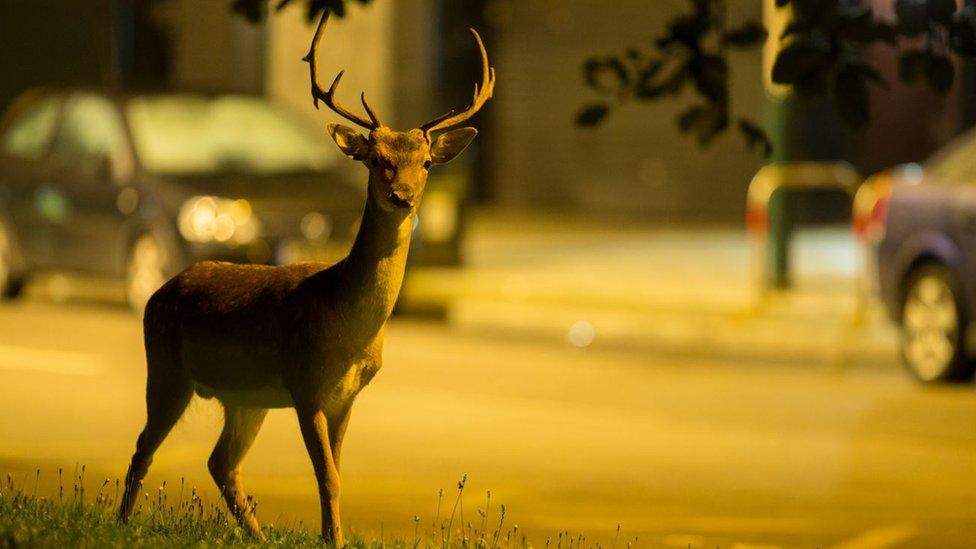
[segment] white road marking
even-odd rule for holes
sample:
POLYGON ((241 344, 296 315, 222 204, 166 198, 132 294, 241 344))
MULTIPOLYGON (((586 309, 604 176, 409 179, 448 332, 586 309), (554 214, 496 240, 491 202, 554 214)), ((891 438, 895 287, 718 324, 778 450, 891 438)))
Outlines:
POLYGON ((5 345, 0 345, 0 370, 9 370, 26 372, 49 373, 80 376, 94 376, 100 374, 103 370, 103 360, 99 355, 92 353, 41 349, 28 347, 5 345))
POLYGON ((911 538, 915 532, 915 528, 907 525, 896 525, 887 527, 874 529, 866 531, 856 536, 843 541, 834 546, 833 549, 883 549, 897 545, 911 538))

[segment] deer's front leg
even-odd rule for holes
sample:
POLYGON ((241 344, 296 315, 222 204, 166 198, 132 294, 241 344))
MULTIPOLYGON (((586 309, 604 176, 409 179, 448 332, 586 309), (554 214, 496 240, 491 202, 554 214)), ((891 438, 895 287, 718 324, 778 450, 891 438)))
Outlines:
POLYGON ((328 419, 329 439, 334 463, 337 471, 341 469, 341 450, 343 441, 351 412, 352 403, 351 402, 334 418, 328 419))
POLYGON ((301 432, 315 472, 320 497, 321 511, 322 536, 337 547, 343 547, 344 543, 341 531, 339 508, 340 480, 329 442, 328 422, 324 412, 316 407, 297 407, 297 411, 301 432))

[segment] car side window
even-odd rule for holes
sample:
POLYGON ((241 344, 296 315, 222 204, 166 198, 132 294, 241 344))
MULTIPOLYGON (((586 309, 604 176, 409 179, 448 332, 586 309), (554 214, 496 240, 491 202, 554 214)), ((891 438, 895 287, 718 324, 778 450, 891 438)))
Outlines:
POLYGON ((100 160, 107 159, 116 173, 129 162, 130 156, 122 121, 116 109, 108 100, 93 94, 81 94, 72 98, 68 104, 52 148, 52 155, 62 163, 75 167, 86 167, 100 160))
POLYGON ((29 160, 40 160, 46 152, 51 140, 54 129, 61 97, 55 96, 47 96, 31 104, 12 121, 3 135, 0 145, 4 154, 14 157, 29 160))

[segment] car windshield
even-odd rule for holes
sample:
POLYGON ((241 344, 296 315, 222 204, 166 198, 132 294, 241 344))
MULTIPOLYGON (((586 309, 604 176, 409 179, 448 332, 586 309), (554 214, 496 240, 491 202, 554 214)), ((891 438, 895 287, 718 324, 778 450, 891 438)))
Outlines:
POLYGON ((197 174, 230 172, 263 174, 320 170, 332 164, 337 156, 322 138, 292 118, 282 109, 262 99, 236 96, 208 97, 182 95, 135 98, 128 103, 127 112, 137 153, 147 170, 158 173, 197 174))

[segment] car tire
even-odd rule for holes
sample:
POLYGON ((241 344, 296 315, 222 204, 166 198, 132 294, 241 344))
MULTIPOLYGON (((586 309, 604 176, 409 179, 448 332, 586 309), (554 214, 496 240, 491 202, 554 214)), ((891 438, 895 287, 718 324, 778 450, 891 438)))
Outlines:
POLYGON ((903 301, 901 316, 901 352, 904 364, 916 379, 926 383, 941 382, 958 382, 972 379, 976 366, 965 354, 965 336, 969 321, 968 315, 959 287, 951 273, 945 266, 937 263, 927 263, 913 270, 906 280, 903 290, 903 301))
POLYGON ((164 244, 155 236, 151 233, 143 233, 133 239, 127 255, 125 279, 125 290, 127 302, 135 311, 141 315, 149 299, 168 279, 168 270, 171 255, 164 244))
POLYGON ((0 297, 5 298, 12 298, 19 297, 23 290, 25 283, 25 277, 21 274, 14 271, 14 262, 13 243, 11 238, 4 223, 0 220, 0 297))

